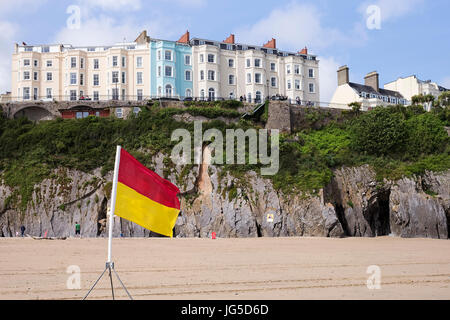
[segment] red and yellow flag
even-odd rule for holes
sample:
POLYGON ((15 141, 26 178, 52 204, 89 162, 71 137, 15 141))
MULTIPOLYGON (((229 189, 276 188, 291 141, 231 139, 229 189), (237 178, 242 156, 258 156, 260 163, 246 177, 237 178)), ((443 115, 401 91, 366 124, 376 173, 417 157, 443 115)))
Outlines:
POLYGON ((177 195, 180 192, 178 188, 170 182, 162 178, 154 172, 144 166, 126 151, 121 148, 118 177, 115 214, 120 217, 131 221, 143 227, 159 234, 171 237, 173 236, 173 231, 180 209, 180 204, 177 195))

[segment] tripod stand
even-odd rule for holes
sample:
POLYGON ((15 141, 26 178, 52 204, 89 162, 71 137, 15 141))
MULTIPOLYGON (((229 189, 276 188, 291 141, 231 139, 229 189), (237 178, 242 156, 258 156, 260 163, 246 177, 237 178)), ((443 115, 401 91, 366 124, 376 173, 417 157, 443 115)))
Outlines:
POLYGON ((114 264, 112 261, 111 263, 107 262, 105 268, 103 272, 91 288, 83 299, 84 300, 88 297, 91 291, 92 291, 103 276, 107 270, 109 271, 109 275, 112 293, 112 297, 114 301, 115 300, 113 283, 112 276, 112 272, 114 273, 125 291, 130 299, 130 300, 134 300, 133 299, 117 273, 114 268, 114 264))

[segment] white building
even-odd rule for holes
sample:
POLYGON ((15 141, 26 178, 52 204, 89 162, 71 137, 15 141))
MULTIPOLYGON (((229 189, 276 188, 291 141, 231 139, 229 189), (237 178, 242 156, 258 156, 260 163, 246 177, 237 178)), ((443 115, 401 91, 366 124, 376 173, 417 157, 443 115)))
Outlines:
MULTIPOLYGON (((404 78, 399 78, 392 82, 385 84, 384 87, 386 89, 397 91, 401 93, 407 100, 411 101, 413 96, 418 95, 432 95, 436 99, 445 91, 449 90, 435 83, 430 81, 432 80, 424 81, 419 79, 414 75, 408 77, 404 78)), ((432 105, 430 103, 426 105, 428 111, 432 105)))
POLYGON ((281 51, 276 48, 276 40, 274 39, 262 46, 257 46, 235 43, 235 35, 231 35, 227 39, 221 42, 195 38, 190 41, 193 51, 194 91, 194 97, 213 99, 218 97, 239 99, 244 96, 248 102, 258 102, 275 95, 285 96, 294 101, 298 98, 303 102, 309 102, 317 104, 320 100, 319 79, 319 62, 314 55, 309 55, 306 48, 297 53, 281 51))
POLYGON ((338 86, 334 94, 329 106, 334 108, 347 109, 352 109, 348 105, 353 102, 359 102, 362 106, 362 110, 367 110, 379 106, 384 106, 398 104, 406 105, 409 103, 402 94, 397 91, 379 88, 379 74, 376 72, 372 72, 366 75, 364 85, 350 82, 349 79, 349 69, 346 65, 338 69, 338 86))

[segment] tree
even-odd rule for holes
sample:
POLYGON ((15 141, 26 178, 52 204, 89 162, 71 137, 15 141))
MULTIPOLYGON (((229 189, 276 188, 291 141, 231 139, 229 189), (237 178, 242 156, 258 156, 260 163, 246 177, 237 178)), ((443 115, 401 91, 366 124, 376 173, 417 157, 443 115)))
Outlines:
POLYGON ((352 124, 352 146, 355 150, 378 156, 382 155, 386 155, 390 153, 398 153, 402 151, 406 139, 405 120, 405 115, 394 108, 376 107, 376 108, 362 115, 354 120, 352 124))
POLYGON ((360 102, 353 102, 347 105, 350 107, 351 107, 353 112, 358 113, 360 112, 362 105, 362 103, 360 102))
POLYGON ((438 101, 439 105, 443 107, 446 106, 450 106, 450 91, 445 91, 439 96, 438 101))

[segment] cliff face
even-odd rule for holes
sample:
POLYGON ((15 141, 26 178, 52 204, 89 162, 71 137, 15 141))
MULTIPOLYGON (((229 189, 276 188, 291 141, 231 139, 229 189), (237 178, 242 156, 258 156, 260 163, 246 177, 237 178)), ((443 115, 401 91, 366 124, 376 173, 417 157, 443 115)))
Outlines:
MULTIPOLYGON (((270 180, 264 179, 252 172, 238 179, 222 173, 220 167, 203 164, 182 175, 180 167, 171 171, 168 179, 180 186, 182 209, 175 227, 175 237, 208 237, 214 231, 218 237, 266 237, 299 236, 340 237, 346 236, 369 237, 386 235, 449 239, 450 204, 450 171, 442 174, 427 173, 424 177, 407 178, 397 181, 387 181, 381 186, 375 182, 375 173, 367 166, 355 168, 342 168, 334 172, 334 177, 329 185, 315 195, 294 194, 286 195, 274 190, 270 180)), ((102 178, 99 170, 89 174, 61 169, 56 172, 57 179, 47 179, 35 187, 32 201, 24 213, 9 207, 7 199, 13 190, 4 185, 0 185, 0 236, 15 236, 23 224, 26 228, 26 234, 51 237, 74 236, 75 222, 81 223, 81 232, 84 237, 107 236, 106 214, 109 206, 112 173, 102 178)), ((150 232, 132 223, 116 217, 114 235, 142 237, 151 236, 150 232)), ((162 175, 164 156, 154 157, 155 171, 162 175)))

